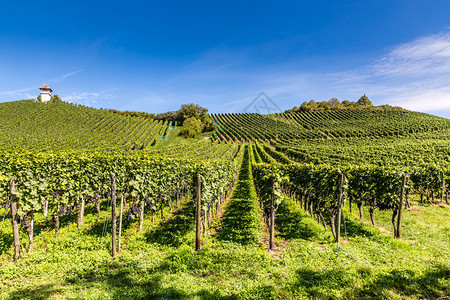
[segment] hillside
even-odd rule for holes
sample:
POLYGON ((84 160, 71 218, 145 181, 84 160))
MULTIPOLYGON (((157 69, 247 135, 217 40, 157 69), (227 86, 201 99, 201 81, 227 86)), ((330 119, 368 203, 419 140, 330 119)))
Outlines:
MULTIPOLYGON (((161 121, 153 121, 148 119, 126 116, 103 110, 63 102, 45 104, 28 100, 0 103, 0 142, 2 149, 54 150, 85 149, 113 149, 117 150, 148 149, 152 143, 168 131, 169 125, 161 121)), ((298 140, 336 139, 358 137, 390 137, 407 136, 430 132, 443 132, 450 129, 450 120, 418 112, 391 110, 334 110, 314 112, 294 112, 270 115, 248 114, 215 114, 210 116, 219 127, 213 134, 213 139, 224 142, 249 142, 254 141, 291 144, 298 140)))
POLYGON ((308 112, 298 112, 269 115, 249 114, 217 114, 212 116, 219 128, 215 138, 224 141, 250 141, 254 140, 263 141, 275 140, 280 141, 289 141, 298 139, 334 138, 403 136, 415 133, 420 133, 434 131, 441 131, 450 129, 450 120, 418 112, 391 110, 360 110, 339 110, 308 112))
POLYGON ((110 149, 120 150, 137 149, 146 149, 157 139, 165 133, 168 125, 163 123, 149 120, 118 115, 107 111, 63 102, 51 103, 42 103, 31 100, 0 103, 0 147, 5 150, 23 149, 32 150, 58 150, 91 149, 105 150, 110 149))

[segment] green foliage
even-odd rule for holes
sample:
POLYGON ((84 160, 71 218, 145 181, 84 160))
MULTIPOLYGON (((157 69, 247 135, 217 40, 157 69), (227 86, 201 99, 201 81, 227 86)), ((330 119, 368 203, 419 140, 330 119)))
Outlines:
POLYGON ((331 98, 328 102, 332 108, 337 109, 343 108, 342 107, 342 106, 340 102, 337 98, 331 98))
MULTIPOLYGON (((116 189, 124 194, 126 198, 135 201, 139 200, 148 207, 155 209, 168 205, 169 196, 182 187, 192 189, 195 185, 195 176, 200 173, 202 177, 202 194, 205 199, 217 201, 218 196, 232 181, 237 171, 239 155, 232 161, 234 155, 233 148, 226 147, 225 152, 230 152, 222 157, 229 160, 205 160, 206 156, 194 159, 182 158, 180 153, 176 154, 177 158, 170 158, 170 153, 166 151, 160 154, 153 153, 147 154, 136 152, 121 153, 95 152, 91 153, 81 152, 40 153, 24 152, 20 154, 4 152, 0 160, 0 196, 3 201, 8 195, 8 182, 10 178, 15 177, 15 195, 18 201, 18 210, 20 216, 32 211, 36 212, 41 210, 43 202, 47 199, 49 203, 49 209, 54 215, 70 213, 82 197, 90 199, 96 194, 104 195, 110 192, 110 172, 116 173, 116 189)), ((224 147, 219 147, 220 154, 224 155, 224 147)), ((208 148, 209 152, 215 148, 208 148)))
MULTIPOLYGON (((130 116, 135 117, 148 119, 150 120, 157 119, 162 120, 160 119, 155 117, 155 114, 151 113, 142 112, 128 111, 121 111, 113 109, 108 109, 109 112, 112 112, 121 115, 130 116)), ((167 118, 163 118, 164 120, 167 118)))
POLYGON ((203 126, 202 122, 198 119, 194 117, 190 117, 184 121, 184 123, 183 127, 180 132, 180 135, 184 136, 186 138, 192 138, 196 136, 202 132, 203 126))
POLYGON ((363 106, 372 106, 372 102, 370 101, 366 95, 363 95, 357 102, 358 105, 363 106))
POLYGON ((450 121, 446 119, 421 113, 374 107, 370 109, 363 108, 355 110, 333 110, 302 112, 294 112, 264 116, 257 114, 216 114, 211 117, 218 125, 216 139, 222 141, 255 142, 253 141, 287 144, 304 144, 305 140, 312 140, 324 144, 321 139, 341 139, 353 137, 372 137, 407 136, 420 133, 437 131, 443 133, 450 128, 450 121))
POLYGON ((0 131, 0 150, 17 151, 31 150, 36 151, 57 151, 62 150, 85 149, 100 151, 119 150, 128 150, 137 145, 141 148, 148 148, 153 141, 157 138, 168 125, 161 122, 152 121, 119 115, 107 111, 64 102, 53 102, 43 103, 30 100, 0 103, 0 120, 2 124, 0 131))
MULTIPOLYGON (((330 100, 326 101, 317 102, 313 100, 303 102, 300 107, 294 106, 294 108, 285 111, 285 113, 300 112, 325 111, 331 110, 354 109, 358 109, 364 106, 364 108, 368 108, 368 107, 376 109, 392 109, 389 105, 384 105, 372 107, 372 103, 365 94, 357 101, 351 101, 345 100, 341 102, 336 98, 331 98, 330 100)), ((398 109, 403 110, 402 107, 398 109)))
POLYGON ((195 119, 199 120, 201 124, 201 128, 200 132, 203 131, 211 131, 216 129, 216 125, 211 119, 208 114, 208 109, 202 107, 197 104, 191 104, 183 104, 180 110, 178 110, 176 118, 179 124, 183 125, 186 121, 190 120, 195 119))
POLYGON ((207 119, 209 119, 207 112, 209 110, 196 104, 190 103, 192 104, 185 104, 181 105, 181 109, 178 112, 178 119, 181 124, 186 120, 190 119, 191 118, 195 118, 199 119, 204 125, 206 123, 207 119))
POLYGON ((299 141, 283 142, 276 145, 276 150, 283 153, 298 162, 320 164, 355 164, 359 165, 364 164, 368 164, 392 166, 400 166, 402 170, 413 167, 417 167, 429 165, 434 165, 447 166, 447 151, 437 150, 435 149, 444 149, 449 142, 449 138, 447 134, 443 132, 441 133, 425 133, 403 138, 393 137, 366 138, 352 139, 330 139, 325 142, 318 140, 309 140, 307 143, 299 141))
POLYGON ((62 100, 59 95, 53 95, 50 100, 52 102, 62 102, 62 100))
MULTIPOLYGON (((201 122, 201 132, 207 132, 215 130, 217 127, 215 123, 211 120, 208 114, 208 109, 202 107, 197 104, 191 104, 183 104, 179 110, 156 114, 143 112, 138 112, 120 111, 112 109, 108 111, 118 114, 122 115, 161 121, 166 122, 170 124, 177 124, 181 126, 189 119, 194 118, 201 122)), ((196 132, 196 128, 192 128, 192 123, 190 127, 184 132, 183 136, 189 137, 193 137, 192 133, 196 132)))

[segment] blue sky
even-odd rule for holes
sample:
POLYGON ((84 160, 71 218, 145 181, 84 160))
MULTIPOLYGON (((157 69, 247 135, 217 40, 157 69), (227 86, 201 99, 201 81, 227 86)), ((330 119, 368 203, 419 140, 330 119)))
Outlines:
POLYGON ((194 102, 206 107, 212 112, 241 112, 263 91, 283 110, 311 99, 319 101, 336 97, 340 100, 356 100, 365 93, 375 104, 399 105, 412 110, 427 112, 450 118, 450 0, 421 1, 251 1, 97 1, 11 1, 3 4, 0 13, 0 102, 37 97, 41 84, 47 83, 65 100, 100 108, 161 112, 178 109, 181 104, 194 102))

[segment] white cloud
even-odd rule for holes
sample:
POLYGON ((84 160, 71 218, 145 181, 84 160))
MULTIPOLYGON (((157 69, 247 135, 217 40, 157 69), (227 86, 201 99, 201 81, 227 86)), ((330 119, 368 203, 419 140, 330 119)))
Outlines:
POLYGON ((52 80, 50 81, 57 82, 62 81, 67 78, 75 75, 83 71, 82 70, 81 68, 80 70, 78 70, 64 74, 55 78, 52 80))
POLYGON ((400 45, 394 48, 386 55, 367 68, 365 74, 362 84, 373 91, 373 96, 383 99, 388 103, 401 106, 409 109, 427 112, 439 110, 450 110, 450 32, 446 32, 438 34, 420 38, 411 42, 400 45))
POLYGON ((372 68, 373 75, 383 77, 387 77, 391 79, 398 79, 421 80, 426 79, 436 81, 440 81, 444 78, 441 76, 450 74, 450 33, 440 34, 427 37, 421 38, 412 42, 401 45, 392 50, 389 54, 378 61, 372 68))
POLYGON ((101 92, 83 92, 79 93, 75 92, 68 94, 62 94, 60 95, 63 101, 85 105, 92 106, 96 106, 100 100, 103 104, 109 104, 109 101, 114 98, 114 96, 109 94, 104 91, 99 91, 101 92))
POLYGON ((0 92, 0 95, 24 95, 28 93, 24 93, 30 91, 34 89, 36 89, 36 87, 31 87, 33 88, 25 88, 17 90, 2 92, 0 92))
MULTIPOLYGON (((43 85, 42 81, 41 83, 35 82, 33 87, 28 87, 10 91, 0 92, 0 95, 4 95, 11 99, 11 100, 36 98, 39 93, 39 87, 43 85), (31 94, 30 91, 35 91, 36 94, 31 94)), ((49 85, 52 85, 52 83, 62 82, 63 81, 69 77, 73 76, 83 71, 80 69, 75 71, 66 73, 55 77, 49 80, 49 85)))

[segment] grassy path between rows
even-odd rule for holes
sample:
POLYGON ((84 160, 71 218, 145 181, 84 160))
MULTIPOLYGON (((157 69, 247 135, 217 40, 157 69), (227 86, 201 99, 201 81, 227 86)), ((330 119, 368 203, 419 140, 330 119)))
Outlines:
POLYGON ((261 212, 253 181, 251 167, 251 163, 249 147, 246 146, 242 164, 240 169, 238 178, 230 200, 225 208, 225 212, 222 219, 222 228, 217 237, 221 240, 230 241, 239 243, 245 245, 258 243, 261 239, 263 223, 261 220, 261 212))

